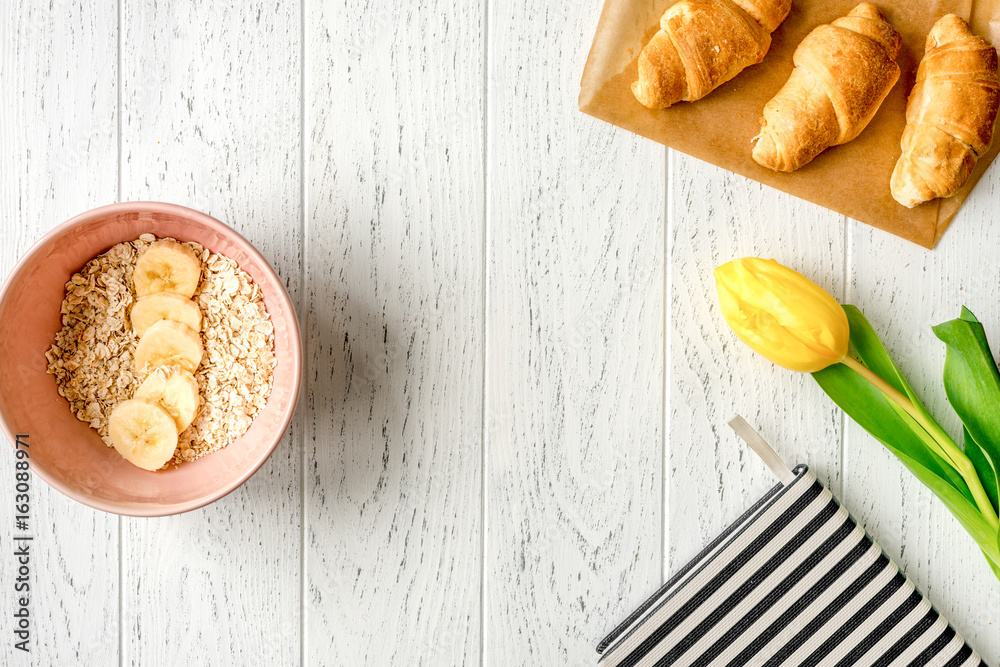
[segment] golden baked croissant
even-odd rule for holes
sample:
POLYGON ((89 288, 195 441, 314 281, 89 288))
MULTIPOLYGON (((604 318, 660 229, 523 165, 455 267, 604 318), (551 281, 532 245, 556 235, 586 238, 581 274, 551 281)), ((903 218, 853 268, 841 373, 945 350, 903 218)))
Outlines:
POLYGON ((901 46, 901 36, 883 17, 877 8, 869 3, 861 3, 846 16, 812 30, 797 47, 793 56, 794 70, 785 85, 764 107, 761 133, 752 152, 753 159, 761 165, 777 171, 792 171, 804 165, 828 147, 845 143, 855 138, 864 129, 900 75, 895 59, 901 46))
POLYGON ((770 35, 790 12, 791 0, 681 0, 666 10, 660 20, 660 29, 643 49, 638 60, 638 79, 632 85, 632 92, 639 102, 650 108, 661 109, 680 101, 694 101, 704 97, 721 84, 731 79, 748 66, 759 63, 767 52, 771 42, 770 35))
POLYGON ((890 183, 892 195, 898 202, 910 208, 931 199, 951 196, 966 182, 978 159, 989 147, 1000 100, 1000 81, 997 76, 997 50, 985 39, 973 35, 967 23, 958 16, 950 14, 943 17, 932 27, 926 42, 926 50, 917 70, 916 81, 908 100, 906 116, 907 122, 901 141, 902 154, 896 164, 890 183))

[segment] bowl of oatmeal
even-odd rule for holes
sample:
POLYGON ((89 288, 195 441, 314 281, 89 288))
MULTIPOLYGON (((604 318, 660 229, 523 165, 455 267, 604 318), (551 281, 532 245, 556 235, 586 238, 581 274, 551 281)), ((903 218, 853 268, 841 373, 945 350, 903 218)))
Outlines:
POLYGON ((28 452, 30 471, 64 494, 96 509, 130 516, 159 516, 189 511, 219 499, 245 482, 267 459, 288 429, 298 396, 302 363, 300 336, 293 307, 282 282, 265 258, 232 228, 207 215, 178 205, 150 202, 107 205, 80 215, 53 229, 32 248, 9 275, 0 294, 0 422, 10 443, 28 452))

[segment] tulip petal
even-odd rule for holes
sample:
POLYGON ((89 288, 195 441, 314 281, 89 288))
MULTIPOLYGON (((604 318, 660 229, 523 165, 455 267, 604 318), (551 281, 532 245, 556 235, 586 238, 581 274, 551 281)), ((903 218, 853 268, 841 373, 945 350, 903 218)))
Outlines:
POLYGON ((836 300, 824 290, 801 274, 772 260, 748 257, 732 261, 714 270, 721 311, 728 324, 743 342, 772 362, 794 371, 813 372, 842 360, 848 348, 849 327, 845 316, 836 300))

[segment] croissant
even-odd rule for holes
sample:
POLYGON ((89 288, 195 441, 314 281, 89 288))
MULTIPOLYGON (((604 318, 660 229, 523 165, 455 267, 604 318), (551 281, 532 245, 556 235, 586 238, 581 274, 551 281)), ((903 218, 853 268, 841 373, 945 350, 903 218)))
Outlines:
POLYGON ((720 85, 733 78, 748 66, 761 62, 771 43, 770 35, 790 12, 791 0, 681 0, 666 10, 660 20, 660 29, 643 49, 638 60, 638 78, 632 85, 632 92, 639 102, 652 109, 663 109, 679 101, 693 101, 703 98, 720 85))
POLYGON ((869 3, 861 3, 846 16, 812 30, 797 47, 793 55, 794 70, 780 91, 764 106, 761 132, 752 153, 753 159, 761 165, 777 171, 792 171, 806 164, 828 147, 845 143, 857 137, 867 125, 898 78, 901 71, 895 61, 901 45, 900 35, 883 17, 877 8, 869 3))
POLYGON ((892 196, 901 204, 910 208, 935 198, 951 196, 966 182, 978 159, 989 147, 1000 100, 1000 81, 997 76, 998 59, 996 49, 984 39, 973 35, 967 23, 957 15, 945 15, 932 27, 926 42, 926 50, 917 70, 916 81, 907 103, 906 124, 901 142, 902 154, 896 164, 890 182, 892 196))

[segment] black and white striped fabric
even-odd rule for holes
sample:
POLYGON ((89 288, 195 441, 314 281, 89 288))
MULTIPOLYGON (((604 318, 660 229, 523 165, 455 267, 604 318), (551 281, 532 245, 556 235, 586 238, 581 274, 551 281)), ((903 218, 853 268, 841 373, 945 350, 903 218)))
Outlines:
POLYGON ((599 667, 728 666, 917 666, 968 667, 984 664, 975 653, 805 466, 798 466, 793 482, 773 489, 599 644, 599 667))

